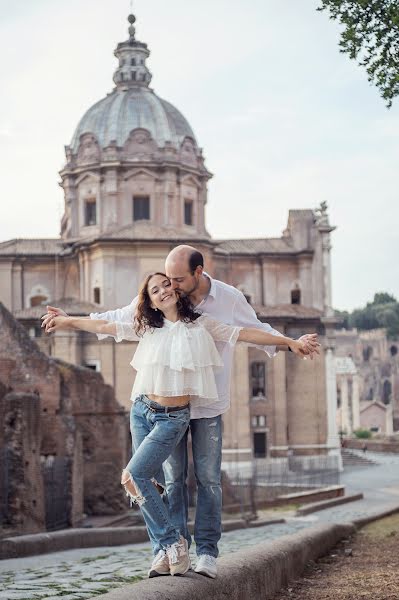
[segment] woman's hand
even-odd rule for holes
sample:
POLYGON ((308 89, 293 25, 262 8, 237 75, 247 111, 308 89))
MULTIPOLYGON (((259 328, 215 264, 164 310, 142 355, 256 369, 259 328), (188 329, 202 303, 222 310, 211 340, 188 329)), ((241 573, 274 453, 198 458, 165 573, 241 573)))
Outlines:
POLYGON ((291 340, 288 344, 289 347, 293 353, 294 353, 301 358, 305 359, 309 352, 304 341, 300 340, 291 340))
MULTIPOLYGON (((64 330, 70 328, 71 326, 70 322, 72 321, 72 318, 67 316, 53 316, 49 319, 47 318, 46 332, 49 333, 59 330, 64 330)), ((49 315, 44 315, 43 319, 49 315)))
POLYGON ((66 312, 59 308, 47 305, 46 307, 47 309, 47 313, 41 317, 42 321, 42 323, 41 327, 45 329, 46 333, 48 331, 47 327, 52 318, 56 316, 62 316, 66 317, 68 316, 66 312))

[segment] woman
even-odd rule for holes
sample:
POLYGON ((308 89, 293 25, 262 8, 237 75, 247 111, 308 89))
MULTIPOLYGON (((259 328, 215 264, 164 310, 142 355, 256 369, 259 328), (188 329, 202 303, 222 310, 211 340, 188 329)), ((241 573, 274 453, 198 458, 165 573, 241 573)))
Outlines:
POLYGON ((136 315, 134 323, 111 322, 72 317, 54 316, 46 327, 48 332, 70 328, 114 336, 117 342, 124 340, 140 340, 131 364, 137 372, 132 392, 131 430, 134 450, 134 455, 122 473, 122 484, 131 500, 140 506, 151 538, 159 550, 148 573, 150 577, 169 573, 173 575, 184 574, 190 567, 187 541, 171 523, 167 509, 159 493, 162 465, 182 438, 189 424, 190 415, 189 402, 204 405, 213 403, 217 398, 214 371, 223 365, 214 341, 234 344, 239 341, 260 345, 284 345, 300 356, 306 354, 302 343, 283 336, 276 336, 258 329, 243 328, 226 325, 195 311, 187 298, 178 296, 164 273, 155 273, 146 277, 140 289, 136 315))

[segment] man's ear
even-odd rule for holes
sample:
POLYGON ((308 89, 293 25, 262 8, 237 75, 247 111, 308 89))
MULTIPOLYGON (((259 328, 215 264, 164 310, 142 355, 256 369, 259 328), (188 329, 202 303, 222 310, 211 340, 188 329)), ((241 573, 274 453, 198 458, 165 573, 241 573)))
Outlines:
POLYGON ((199 276, 201 276, 203 272, 203 266, 199 265, 198 265, 195 270, 195 273, 199 276))

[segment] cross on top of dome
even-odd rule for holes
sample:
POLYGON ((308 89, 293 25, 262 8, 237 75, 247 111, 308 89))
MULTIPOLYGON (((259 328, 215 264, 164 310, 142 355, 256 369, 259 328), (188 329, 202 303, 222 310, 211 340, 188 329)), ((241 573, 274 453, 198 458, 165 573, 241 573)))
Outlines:
POLYGON ((151 80, 152 76, 146 64, 146 60, 150 53, 146 44, 135 39, 135 29, 134 25, 136 18, 133 14, 129 14, 128 21, 130 24, 128 29, 129 39, 124 42, 119 43, 114 53, 119 61, 119 65, 114 74, 113 79, 117 87, 126 89, 131 87, 144 86, 148 87, 151 80))

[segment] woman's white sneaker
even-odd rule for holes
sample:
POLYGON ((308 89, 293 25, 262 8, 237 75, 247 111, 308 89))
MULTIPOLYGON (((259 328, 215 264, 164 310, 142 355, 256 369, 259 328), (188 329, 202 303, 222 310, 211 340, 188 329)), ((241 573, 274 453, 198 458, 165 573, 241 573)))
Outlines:
POLYGON ((217 573, 216 558, 210 555, 203 554, 205 555, 199 555, 197 564, 195 568, 195 572, 196 572, 211 578, 216 578, 217 573))
POLYGON ((180 536, 179 541, 167 547, 166 552, 169 561, 170 573, 172 575, 182 575, 188 571, 190 567, 189 551, 188 546, 187 540, 182 536, 180 536))
POLYGON ((165 551, 161 549, 154 558, 150 569, 148 573, 149 579, 154 577, 170 575, 169 559, 168 558, 165 551))

